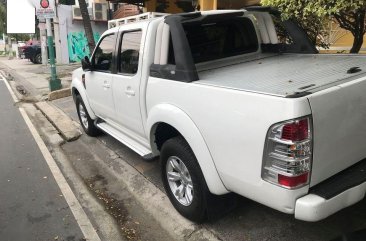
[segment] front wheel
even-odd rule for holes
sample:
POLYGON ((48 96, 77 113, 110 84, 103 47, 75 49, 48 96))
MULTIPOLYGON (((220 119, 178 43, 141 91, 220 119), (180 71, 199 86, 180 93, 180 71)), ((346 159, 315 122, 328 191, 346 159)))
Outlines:
POLYGON ((76 107, 78 116, 82 127, 87 135, 95 137, 95 136, 99 135, 101 131, 94 125, 94 122, 90 117, 88 113, 84 103, 80 95, 77 95, 76 98, 76 107))
POLYGON ((165 190, 171 202, 178 212, 189 220, 197 222, 203 222, 207 217, 207 204, 206 199, 209 192, 200 167, 193 152, 187 142, 181 137, 175 137, 170 139, 164 143, 161 150, 162 172, 162 178, 165 190))

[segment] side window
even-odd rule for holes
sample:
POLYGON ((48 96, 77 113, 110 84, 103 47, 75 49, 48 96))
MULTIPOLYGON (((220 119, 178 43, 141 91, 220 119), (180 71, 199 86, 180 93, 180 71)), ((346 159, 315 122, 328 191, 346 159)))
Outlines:
POLYGON ((137 73, 139 60, 139 56, 141 40, 142 32, 140 29, 139 31, 127 32, 123 34, 121 43, 119 56, 118 59, 118 72, 125 74, 133 74, 137 73))
POLYGON ((93 70, 97 71, 110 72, 111 72, 112 68, 112 58, 113 52, 115 48, 115 34, 111 34, 113 35, 108 35, 102 39, 95 51, 93 59, 93 70))

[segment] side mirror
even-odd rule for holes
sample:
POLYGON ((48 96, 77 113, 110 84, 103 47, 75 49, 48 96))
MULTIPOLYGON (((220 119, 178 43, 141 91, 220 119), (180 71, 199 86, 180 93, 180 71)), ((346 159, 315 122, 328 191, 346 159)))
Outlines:
POLYGON ((92 66, 91 64, 88 56, 85 56, 85 58, 81 60, 82 68, 84 71, 90 71, 92 70, 92 66))

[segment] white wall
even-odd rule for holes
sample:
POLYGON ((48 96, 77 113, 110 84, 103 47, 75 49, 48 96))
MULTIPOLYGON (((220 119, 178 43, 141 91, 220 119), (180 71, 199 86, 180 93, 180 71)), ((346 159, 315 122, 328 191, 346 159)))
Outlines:
MULTIPOLYGON (((65 63, 63 64, 69 63, 70 57, 69 53, 69 49, 68 36, 77 33, 85 33, 84 28, 82 20, 73 20, 72 15, 72 6, 58 5, 57 7, 58 19, 58 23, 55 24, 55 32, 58 28, 59 38, 56 37, 56 32, 55 35, 56 45, 59 45, 59 47, 56 46, 56 51, 59 53, 56 53, 58 63, 65 63)), ((98 22, 96 23, 92 21, 92 26, 94 34, 101 35, 107 28, 107 22, 98 22)), ((75 46, 79 48, 85 45, 81 45, 79 46, 75 46)))

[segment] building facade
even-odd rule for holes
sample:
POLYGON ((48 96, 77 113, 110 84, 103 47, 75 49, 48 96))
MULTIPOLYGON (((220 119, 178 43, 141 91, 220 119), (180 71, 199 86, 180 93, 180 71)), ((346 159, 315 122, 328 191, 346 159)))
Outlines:
MULTIPOLYGON (((86 56, 90 56, 90 52, 85 34, 83 23, 78 2, 77 0, 73 6, 59 4, 56 6, 57 10, 57 18, 54 19, 54 29, 56 53, 57 62, 65 64, 75 62, 79 62, 86 56)), ((87 0, 89 14, 92 24, 95 41, 98 41, 102 33, 107 29, 108 11, 109 3, 104 0, 87 0)))
MULTIPOLYGON (((98 41, 101 35, 107 28, 107 21, 114 18, 120 18, 137 14, 144 12, 154 12, 177 13, 188 12, 198 10, 204 11, 206 10, 229 9, 239 9, 248 6, 260 4, 260 0, 147 0, 86 0, 94 34, 95 41, 98 41)), ((79 6, 78 0, 75 0, 75 5, 65 5, 59 4, 56 0, 57 16, 54 20, 54 25, 55 41, 57 62, 61 63, 80 62, 83 57, 90 55, 79 6)), ((339 52, 349 50, 353 42, 353 37, 351 33, 339 28, 334 24, 324 31, 329 31, 328 38, 331 49, 339 52)), ((366 50, 366 38, 362 50, 366 50)))

